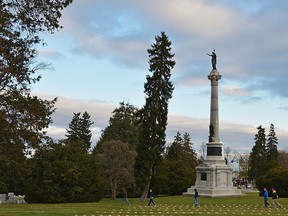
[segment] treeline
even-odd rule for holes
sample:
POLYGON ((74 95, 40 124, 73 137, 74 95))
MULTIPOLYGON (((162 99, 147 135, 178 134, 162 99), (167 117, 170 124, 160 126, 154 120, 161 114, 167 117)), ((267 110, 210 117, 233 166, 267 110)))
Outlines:
MULTIPOLYGON (((136 164, 147 163, 146 159, 142 160, 138 156, 137 147, 139 142, 138 138, 139 132, 135 128, 137 118, 134 118, 138 110, 131 105, 120 102, 120 107, 115 109, 111 118, 109 126, 103 131, 100 139, 96 147, 91 148, 91 130, 88 128, 94 123, 90 121, 90 115, 86 112, 82 113, 75 113, 66 133, 67 138, 59 141, 48 140, 47 143, 40 145, 30 157, 23 157, 22 162, 18 163, 11 158, 10 163, 14 164, 13 170, 5 170, 9 175, 9 179, 4 179, 2 174, 2 182, 6 181, 6 187, 0 188, 1 192, 15 191, 16 193, 25 194, 25 201, 32 203, 84 202, 93 201, 97 201, 104 197, 111 197, 111 199, 121 196, 124 188, 128 191, 130 197, 140 197, 143 191, 142 185, 148 184, 142 178, 143 174, 141 167, 137 170, 136 164), (22 170, 21 174, 21 181, 15 172, 16 166, 22 170), (131 142, 124 142, 128 140, 131 142)), ((179 195, 195 182, 195 168, 197 164, 196 154, 192 145, 190 136, 187 132, 182 135, 178 132, 170 146, 165 148, 160 157, 160 161, 154 171, 149 185, 157 194, 168 195, 179 195)), ((7 169, 8 167, 1 166, 7 169)))
POLYGON ((249 156, 248 167, 248 175, 249 179, 254 181, 262 196, 263 188, 267 188, 271 192, 268 194, 272 194, 271 188, 275 188, 280 197, 288 197, 288 191, 287 187, 288 177, 288 164, 287 166, 288 158, 288 153, 284 150, 278 151, 277 147, 278 143, 278 139, 276 135, 275 129, 273 124, 271 124, 268 134, 266 136, 265 129, 261 125, 257 127, 258 133, 254 136, 255 143, 249 156))

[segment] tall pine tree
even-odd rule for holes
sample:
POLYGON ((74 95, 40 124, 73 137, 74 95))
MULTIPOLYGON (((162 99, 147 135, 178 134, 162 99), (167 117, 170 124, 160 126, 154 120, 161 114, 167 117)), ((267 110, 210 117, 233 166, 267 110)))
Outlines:
POLYGON ((67 144, 76 145, 81 148, 84 152, 86 152, 90 149, 91 145, 91 141, 92 133, 90 129, 90 127, 93 123, 90 119, 90 115, 86 112, 83 113, 81 118, 81 114, 80 112, 78 113, 74 113, 74 115, 69 125, 69 129, 65 129, 67 130, 67 134, 65 136, 67 137, 66 142, 67 144))
POLYGON ((172 160, 177 160, 181 159, 182 147, 183 140, 181 136, 181 134, 178 130, 177 133, 175 137, 174 136, 174 140, 169 148, 168 146, 167 149, 167 159, 172 160))
POLYGON ((149 59, 149 70, 153 75, 147 75, 146 79, 147 81, 144 85, 144 91, 146 95, 146 102, 144 106, 140 111, 140 125, 141 129, 140 142, 137 149, 138 155, 136 163, 136 167, 138 186, 142 187, 146 186, 141 196, 141 200, 145 200, 150 186, 150 182, 154 173, 156 172, 156 168, 160 161, 165 145, 168 109, 168 102, 172 97, 172 93, 174 89, 173 83, 170 81, 171 75, 171 71, 176 64, 174 60, 173 61, 174 54, 171 53, 171 42, 165 32, 161 32, 161 35, 155 37, 156 42, 152 44, 151 49, 148 49, 149 59))
POLYGON ((249 162, 249 169, 248 174, 250 179, 255 179, 257 183, 257 179, 258 179, 266 173, 267 169, 267 161, 266 144, 265 129, 264 127, 263 129, 261 125, 257 127, 258 132, 255 136, 254 141, 255 139, 255 144, 252 149, 252 152, 250 153, 249 162))
POLYGON ((137 124, 137 119, 138 119, 137 115, 138 109, 132 105, 128 103, 121 102, 119 107, 117 108, 113 111, 113 115, 110 119, 109 122, 109 126, 108 126, 103 130, 99 140, 97 143, 95 150, 94 148, 94 153, 96 153, 100 151, 101 147, 102 144, 107 141, 121 141, 128 144, 130 149, 135 149, 139 141, 139 132, 137 124))
POLYGON ((266 150, 267 152, 267 159, 269 167, 267 168, 274 168, 278 163, 278 152, 277 148, 278 142, 278 138, 276 136, 275 129, 273 124, 271 124, 270 127, 269 134, 267 136, 266 150))
MULTIPOLYGON (((197 155, 194 149, 193 148, 193 143, 191 141, 191 136, 186 131, 183 135, 183 153, 184 151, 183 158, 183 162, 187 165, 191 166, 194 169, 197 165, 197 155)), ((196 173, 195 174, 196 176, 196 173)))

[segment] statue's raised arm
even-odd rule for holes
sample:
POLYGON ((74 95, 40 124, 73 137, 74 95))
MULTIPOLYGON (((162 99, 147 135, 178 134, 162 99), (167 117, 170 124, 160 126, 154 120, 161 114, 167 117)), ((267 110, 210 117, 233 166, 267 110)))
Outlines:
POLYGON ((212 53, 213 54, 208 54, 208 53, 206 54, 212 57, 211 61, 212 63, 212 68, 216 70, 217 58, 215 51, 215 48, 212 53))

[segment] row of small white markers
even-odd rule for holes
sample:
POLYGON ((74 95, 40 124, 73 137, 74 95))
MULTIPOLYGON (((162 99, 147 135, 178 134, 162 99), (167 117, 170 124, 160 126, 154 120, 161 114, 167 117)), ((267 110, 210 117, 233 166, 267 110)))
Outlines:
MULTIPOLYGON (((261 214, 270 215, 283 215, 283 210, 286 211, 286 208, 277 209, 275 208, 264 208, 266 207, 260 208, 264 205, 256 204, 258 205, 252 204, 245 204, 241 205, 233 204, 205 204, 201 207, 197 207, 189 205, 177 205, 159 204, 156 208, 149 206, 139 206, 135 207, 129 206, 127 208, 115 209, 109 212, 95 212, 97 216, 112 216, 116 214, 117 216, 121 216, 125 215, 129 216, 131 214, 137 216, 137 214, 144 216, 153 216, 153 214, 166 216, 170 214, 179 214, 177 213, 190 215, 197 214, 202 214, 202 212, 205 214, 217 215, 218 214, 225 214, 225 215, 229 213, 229 215, 239 214, 248 215, 246 214, 255 215, 263 215, 261 214), (192 212, 191 206, 194 210, 192 212), (208 207, 210 209, 204 209, 208 207)), ((95 216, 94 214, 90 216, 95 216)), ((81 216, 79 215, 74 215, 77 216, 81 216)), ((80 215, 83 216, 87 216, 85 215, 80 215)), ((288 211, 287 214, 288 216, 288 211)))
MULTIPOLYGON (((119 214, 114 214, 110 212, 106 214, 104 211, 104 213, 102 212, 101 214, 97 214, 97 216, 116 216, 114 215, 121 216, 128 216, 132 215, 137 216, 137 212, 133 213, 134 214, 130 213, 123 214, 117 213, 119 214)), ((244 213, 244 212, 240 214, 243 215, 284 215, 281 213, 270 213, 264 212, 266 213, 261 212, 255 213, 244 213)), ((226 215, 239 215, 239 213, 235 213, 219 212, 204 212, 202 213, 206 215, 219 215, 217 214, 226 215)), ((181 212, 180 215, 189 215, 198 214, 196 215, 202 214, 201 212, 181 212)), ((172 214, 170 215, 175 215, 174 211, 173 213, 169 212, 171 213, 166 212, 168 213, 163 212, 165 213, 159 214, 155 214, 158 216, 166 216, 172 214)), ((143 213, 145 214, 140 214, 138 215, 145 216, 154 216, 153 212, 152 214, 143 213)), ((80 215, 83 216, 87 216, 85 215, 80 215)), ((96 215, 92 215, 90 216, 94 216, 96 215)), ((76 216, 78 216, 77 214, 76 216)), ((177 213, 176 214, 177 216, 177 213)))
MULTIPOLYGON (((202 214, 209 215, 219 215, 217 214, 226 215, 235 215, 235 214, 239 215, 239 213, 238 212, 234 213, 220 212, 205 212, 202 214)), ((256 213, 249 213, 249 215, 284 215, 281 213, 275 213, 260 212, 256 213)), ((113 212, 106 213, 106 212, 99 214, 97 214, 97 216, 115 216, 115 214, 113 214, 113 212)), ((180 215, 186 214, 189 215, 197 214, 198 215, 203 213, 199 212, 181 212, 180 215)), ((175 215, 175 212, 171 213, 172 212, 163 212, 163 214, 157 214, 157 216, 166 216, 170 214, 173 215, 175 215)), ((130 216, 130 213, 123 214, 119 213, 118 212, 117 216, 130 216)), ((153 212, 152 214, 142 213, 141 216, 154 216, 153 212)), ((138 212, 136 212, 131 215, 137 216, 137 213, 140 213, 138 212)), ((246 215, 248 214, 243 212, 241 215, 246 215)), ((80 215, 83 216, 87 216, 85 215, 80 215)), ((96 215, 91 215, 91 216, 95 216, 96 215)), ((79 216, 77 215, 76 215, 74 216, 79 216)))

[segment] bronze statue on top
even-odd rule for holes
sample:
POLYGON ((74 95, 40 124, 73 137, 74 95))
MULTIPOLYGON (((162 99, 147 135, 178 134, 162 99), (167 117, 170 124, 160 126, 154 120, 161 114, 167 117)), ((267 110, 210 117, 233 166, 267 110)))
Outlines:
POLYGON ((215 52, 215 48, 212 53, 213 54, 206 54, 212 57, 211 61, 212 63, 212 67, 215 71, 216 70, 217 58, 216 60, 217 57, 215 52))

